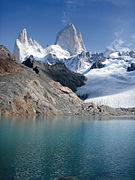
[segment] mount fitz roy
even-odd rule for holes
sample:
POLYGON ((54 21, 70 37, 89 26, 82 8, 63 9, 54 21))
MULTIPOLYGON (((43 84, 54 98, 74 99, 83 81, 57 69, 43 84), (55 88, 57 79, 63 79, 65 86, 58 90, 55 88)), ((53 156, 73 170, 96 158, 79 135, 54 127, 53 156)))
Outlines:
MULTIPOLYGON (((31 38, 28 40, 26 29, 23 29, 16 40, 14 48, 14 54, 16 58, 20 61, 24 61, 25 58, 32 54, 34 57, 44 61, 48 58, 45 56, 50 55, 55 56, 60 59, 69 58, 71 54, 72 55, 75 55, 81 53, 82 51, 86 51, 82 38, 81 33, 79 33, 77 34, 76 30, 73 24, 69 23, 64 29, 58 33, 58 35, 56 39, 55 45, 51 45, 45 48, 44 48, 37 42, 34 39, 34 42, 31 38)), ((52 58, 54 58, 53 56, 52 58)))
POLYGON ((63 62, 67 68, 74 72, 78 72, 84 74, 87 78, 86 84, 83 86, 77 89, 76 93, 86 101, 84 102, 92 102, 97 105, 106 105, 117 108, 128 108, 135 107, 135 81, 134 83, 135 75, 135 51, 131 50, 127 47, 125 47, 124 43, 118 38, 112 43, 110 47, 106 48, 105 52, 99 53, 93 53, 86 51, 81 34, 77 32, 74 25, 70 23, 62 30, 58 34, 55 41, 54 45, 47 46, 45 49, 39 43, 32 39, 28 39, 26 29, 24 29, 16 40, 14 48, 14 55, 18 61, 22 62, 26 59, 32 54, 36 60, 42 61, 47 64, 52 65, 58 62, 63 62))
POLYGON ((26 29, 23 29, 20 33, 18 37, 15 42, 14 48, 14 52, 13 53, 17 60, 21 62, 22 62, 26 59, 31 55, 33 55, 36 60, 39 60, 44 62, 48 64, 54 64, 57 62, 61 61, 65 63, 65 64, 70 70, 81 73, 85 72, 87 70, 88 66, 91 66, 94 61, 96 61, 103 56, 103 53, 97 53, 93 54, 89 52, 87 52, 85 46, 83 42, 82 36, 80 32, 78 34, 77 32, 74 25, 70 23, 64 29, 59 32, 56 38, 54 45, 46 46, 48 47, 44 48, 36 41, 31 39, 28 39, 26 29))
POLYGON ((55 44, 57 44, 63 48, 64 49, 68 51, 71 55, 75 55, 81 53, 82 51, 86 51, 86 49, 82 39, 82 36, 80 32, 77 34, 76 30, 74 25, 70 23, 71 24, 69 24, 62 30, 58 33, 55 44))

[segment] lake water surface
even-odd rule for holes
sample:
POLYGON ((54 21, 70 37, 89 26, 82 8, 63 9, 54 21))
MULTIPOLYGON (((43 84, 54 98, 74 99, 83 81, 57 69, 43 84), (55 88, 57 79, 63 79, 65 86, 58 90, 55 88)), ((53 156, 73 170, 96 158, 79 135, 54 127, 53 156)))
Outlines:
POLYGON ((81 116, 66 116, 62 117, 29 119, 0 119, 0 180, 53 180, 57 177, 73 176, 78 180, 135 180, 135 122, 134 118, 126 117, 128 118, 115 118, 114 120, 110 120, 110 118, 102 119, 101 117, 81 116))

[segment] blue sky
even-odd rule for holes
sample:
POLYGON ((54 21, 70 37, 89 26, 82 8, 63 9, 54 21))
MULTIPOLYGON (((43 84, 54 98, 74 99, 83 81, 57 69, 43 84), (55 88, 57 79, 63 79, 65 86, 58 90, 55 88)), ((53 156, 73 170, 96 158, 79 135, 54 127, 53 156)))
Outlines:
POLYGON ((77 30, 82 32, 83 39, 85 44, 88 51, 104 51, 107 46, 111 44, 112 41, 114 41, 116 35, 124 41, 126 45, 131 46, 132 49, 135 49, 135 0, 1 0, 0 23, 0 43, 8 47, 11 52, 13 49, 14 43, 19 33, 23 28, 27 28, 28 36, 37 41, 44 47, 47 45, 54 44, 57 34, 66 24, 70 22, 74 24, 77 30))

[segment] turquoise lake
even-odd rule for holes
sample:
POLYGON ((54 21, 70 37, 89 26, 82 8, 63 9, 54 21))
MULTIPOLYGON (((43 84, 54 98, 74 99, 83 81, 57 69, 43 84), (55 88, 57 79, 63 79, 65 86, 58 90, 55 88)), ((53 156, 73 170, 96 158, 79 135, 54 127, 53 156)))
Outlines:
POLYGON ((18 119, 14 118, 10 119, 0 119, 0 180, 53 180, 58 177, 66 177, 70 176, 74 177, 78 180, 135 180, 135 117, 124 117, 112 119, 108 117, 104 118, 103 117, 81 116, 61 116, 63 117, 28 119, 18 119))

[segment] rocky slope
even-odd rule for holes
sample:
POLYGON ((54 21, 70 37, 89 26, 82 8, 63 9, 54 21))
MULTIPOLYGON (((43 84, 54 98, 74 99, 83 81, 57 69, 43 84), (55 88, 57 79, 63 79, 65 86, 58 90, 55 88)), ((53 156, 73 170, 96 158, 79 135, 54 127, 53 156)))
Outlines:
POLYGON ((77 73, 73 72, 68 69, 67 68, 63 62, 59 62, 54 64, 55 65, 48 65, 40 61, 35 61, 34 57, 32 56, 30 56, 27 60, 23 62, 23 64, 30 68, 31 68, 38 74, 45 74, 49 76, 52 79, 57 82, 60 82, 60 84, 69 88, 73 91, 76 91, 77 89, 77 87, 79 87, 85 84, 86 79, 84 75, 77 73))
POLYGON ((68 87, 64 87, 58 82, 53 81, 47 74, 48 73, 42 73, 42 72, 38 74, 32 69, 29 68, 12 60, 13 59, 6 59, 8 58, 2 59, 0 57, 0 67, 1 71, 0 80, 0 114, 14 115, 18 114, 19 115, 34 115, 41 114, 46 115, 61 114, 74 113, 78 111, 78 103, 80 107, 82 103, 81 101, 68 87))
POLYGON ((1 45, 0 46, 0 59, 8 59, 17 60, 15 58, 5 46, 1 45))
MULTIPOLYGON (((58 82, 55 81, 51 78, 56 74, 57 76, 57 71, 56 71, 59 67, 59 65, 56 66, 55 71, 53 66, 51 70, 51 68, 44 64, 45 68, 41 68, 39 64, 36 65, 36 67, 30 68, 18 63, 11 58, 7 58, 7 56, 0 58, 0 68, 1 72, 0 77, 0 115, 16 115, 27 116, 46 115, 69 114, 98 114, 96 113, 103 114, 122 114, 127 112, 124 110, 110 108, 106 106, 96 106, 90 103, 86 104, 83 103, 72 90, 67 87, 63 86, 58 82)), ((6 48, 3 50, 8 53, 6 48)), ((62 68, 60 64, 60 69, 62 68)), ((67 75, 68 77, 69 71, 67 75)), ((134 111, 133 109, 130 111, 134 111)), ((129 109, 128 112, 129 113, 129 109)))

